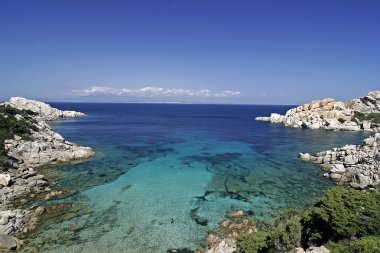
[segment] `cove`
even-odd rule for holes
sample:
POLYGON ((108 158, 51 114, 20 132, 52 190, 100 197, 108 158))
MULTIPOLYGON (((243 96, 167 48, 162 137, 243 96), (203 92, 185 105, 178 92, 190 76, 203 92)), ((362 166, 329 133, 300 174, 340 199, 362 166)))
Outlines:
POLYGON ((332 183, 321 177, 322 172, 318 166, 299 161, 297 155, 300 151, 312 153, 349 143, 360 143, 365 133, 335 132, 286 128, 284 126, 253 121, 254 117, 272 112, 283 113, 293 106, 213 105, 98 104, 57 103, 52 105, 58 108, 81 111, 87 114, 85 118, 52 122, 54 130, 60 133, 68 140, 93 147, 97 152, 97 156, 88 162, 68 165, 46 170, 52 177, 59 176, 55 186, 60 189, 75 189, 78 193, 61 201, 80 204, 89 208, 91 212, 68 219, 60 223, 52 223, 32 235, 23 251, 28 252, 133 252, 166 252, 171 249, 186 248, 193 250, 204 248, 205 237, 225 219, 226 212, 233 210, 246 210, 252 219, 269 220, 285 208, 300 209, 315 202, 332 183))

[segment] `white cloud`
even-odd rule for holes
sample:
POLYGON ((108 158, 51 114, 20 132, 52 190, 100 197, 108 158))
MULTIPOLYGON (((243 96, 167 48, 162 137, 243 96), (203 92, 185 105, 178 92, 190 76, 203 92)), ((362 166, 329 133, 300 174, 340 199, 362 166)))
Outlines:
POLYGON ((107 87, 95 86, 87 89, 77 90, 72 90, 72 93, 79 95, 85 96, 88 95, 96 95, 115 94, 119 94, 125 89, 118 90, 113 88, 107 87))
POLYGON ((234 91, 226 90, 225 91, 218 93, 217 93, 213 96, 218 97, 228 97, 237 96, 241 94, 242 93, 238 91, 234 91))
POLYGON ((145 87, 138 89, 129 89, 123 88, 119 89, 110 87, 98 86, 88 88, 79 90, 72 90, 72 94, 78 96, 104 95, 130 96, 131 97, 228 97, 237 96, 241 94, 239 91, 233 91, 227 90, 220 92, 214 93, 207 89, 202 89, 198 91, 192 91, 187 89, 179 88, 166 88, 150 86, 145 87))

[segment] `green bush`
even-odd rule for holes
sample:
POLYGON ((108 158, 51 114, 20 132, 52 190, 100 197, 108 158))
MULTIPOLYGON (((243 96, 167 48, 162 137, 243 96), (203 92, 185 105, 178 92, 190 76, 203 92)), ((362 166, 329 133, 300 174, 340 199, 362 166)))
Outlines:
POLYGON ((353 242, 352 250, 356 253, 380 253, 380 237, 374 236, 367 236, 369 237, 364 237, 360 239, 353 242))
POLYGON ((270 233, 269 233, 265 231, 258 231, 257 233, 253 233, 247 236, 243 236, 238 238, 237 242, 238 246, 238 252, 241 253, 258 253, 275 252, 274 249, 274 244, 272 239, 270 233))
POLYGON ((329 240, 336 240, 356 236, 377 235, 380 231, 380 194, 376 192, 367 193, 353 189, 348 189, 340 187, 336 187, 327 191, 320 201, 310 210, 304 213, 302 221, 305 234, 308 240, 314 241, 318 243, 323 243, 329 240))
POLYGON ((6 156, 4 145, 4 141, 7 139, 11 139, 15 134, 20 136, 25 139, 28 139, 31 130, 38 131, 38 128, 34 125, 35 121, 32 116, 36 114, 31 111, 27 110, 28 111, 20 110, 16 109, 9 106, 0 105, 0 167, 1 167, 6 156), (14 116, 18 114, 21 115, 26 119, 20 121, 14 116))
POLYGON ((330 251, 332 253, 344 253, 348 252, 355 253, 380 253, 380 237, 374 236, 368 236, 360 239, 354 240, 353 241, 347 240, 342 241, 338 242, 328 242, 326 246, 330 251))
POLYGON ((368 113, 366 114, 361 112, 355 111, 354 114, 353 118, 358 122, 368 121, 372 121, 374 123, 380 123, 380 113, 368 113))
POLYGON ((239 253, 245 253, 288 252, 296 247, 301 247, 306 248, 310 245, 321 245, 327 243, 327 247, 332 253, 337 252, 343 252, 364 253, 375 252, 379 253, 380 245, 380 196, 379 189, 365 192, 358 190, 340 187, 336 187, 326 191, 324 195, 318 203, 301 213, 291 210, 285 211, 274 221, 274 225, 258 232, 245 236, 239 237, 237 243, 239 253))
POLYGON ((283 252, 288 251, 296 247, 300 247, 301 237, 301 230, 300 215, 297 211, 293 210, 287 210, 280 215, 280 217, 275 220, 275 228, 273 232, 272 231, 272 236, 276 249, 283 252))
POLYGON ((338 118, 338 120, 340 123, 344 123, 346 120, 342 118, 338 118))
POLYGON ((280 215, 274 222, 274 226, 269 228, 268 231, 260 231, 238 239, 238 244, 239 252, 249 253, 280 252, 287 252, 295 248, 300 246, 301 238, 301 231, 300 214, 294 210, 287 210, 280 215))

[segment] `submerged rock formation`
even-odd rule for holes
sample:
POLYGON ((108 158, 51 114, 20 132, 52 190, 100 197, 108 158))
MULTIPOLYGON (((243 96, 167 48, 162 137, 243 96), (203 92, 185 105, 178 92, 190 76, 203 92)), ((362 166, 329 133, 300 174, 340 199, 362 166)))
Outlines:
POLYGON ((305 104, 289 110, 283 115, 272 113, 270 117, 257 117, 256 120, 267 121, 274 123, 282 123, 287 126, 299 128, 321 129, 332 130, 336 130, 357 131, 362 130, 380 132, 380 116, 375 114, 380 112, 380 91, 372 91, 374 92, 369 92, 367 96, 360 98, 351 100, 347 102, 342 102, 336 101, 332 98, 328 98, 321 100, 312 101, 311 103, 305 104))
POLYGON ((27 203, 38 195, 45 194, 49 194, 51 191, 46 180, 43 175, 37 173, 33 168, 68 162, 75 160, 79 160, 88 159, 96 154, 90 147, 83 147, 65 140, 60 134, 54 132, 45 121, 54 120, 65 117, 75 117, 84 116, 83 113, 71 111, 62 111, 54 108, 42 102, 16 97, 2 104, 6 113, 9 107, 18 109, 10 112, 10 114, 0 113, 0 117, 5 121, 11 117, 13 121, 25 122, 24 127, 30 127, 27 130, 28 134, 22 136, 14 135, 7 139, 2 143, 6 156, 3 160, 4 166, 3 170, 0 174, 0 250, 8 251, 15 249, 21 245, 22 241, 16 239, 11 235, 21 235, 35 228, 38 218, 44 211, 43 207, 22 209, 16 207, 27 203))
POLYGON ((380 183, 380 154, 379 150, 380 146, 380 133, 376 133, 375 136, 365 139, 361 145, 347 145, 340 148, 336 148, 318 153, 314 156, 307 154, 300 154, 300 159, 302 160, 309 161, 320 164, 328 170, 324 175, 324 176, 341 183, 348 184, 352 187, 361 189, 376 185, 380 183))

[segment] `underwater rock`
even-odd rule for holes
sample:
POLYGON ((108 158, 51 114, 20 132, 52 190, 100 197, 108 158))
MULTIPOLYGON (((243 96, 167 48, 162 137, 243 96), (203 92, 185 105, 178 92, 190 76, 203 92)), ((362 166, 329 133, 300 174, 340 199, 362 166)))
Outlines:
POLYGON ((187 248, 180 248, 178 249, 169 249, 168 248, 167 253, 196 253, 196 252, 187 248))
POLYGON ((14 237, 9 235, 1 234, 0 235, 0 250, 5 250, 7 251, 15 249, 17 246, 17 239, 14 237))
POLYGON ((241 210, 237 210, 239 211, 230 212, 229 215, 230 218, 241 218, 245 216, 244 212, 241 210))

